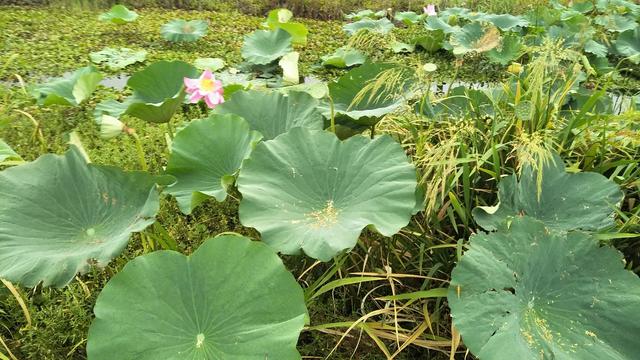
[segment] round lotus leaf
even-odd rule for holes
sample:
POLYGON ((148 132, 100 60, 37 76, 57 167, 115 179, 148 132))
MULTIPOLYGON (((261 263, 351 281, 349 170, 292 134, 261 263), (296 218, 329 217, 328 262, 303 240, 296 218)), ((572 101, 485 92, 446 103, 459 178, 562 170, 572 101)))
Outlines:
POLYGON ((271 91, 271 92, 252 90, 247 91, 238 91, 233 94, 230 100, 218 106, 214 111, 221 114, 235 114, 245 119, 253 130, 260 132, 265 140, 273 139, 295 127, 302 127, 319 130, 323 129, 323 117, 317 109, 318 101, 309 94, 302 92, 291 92, 287 94, 271 91))
POLYGON ((137 20, 138 14, 135 12, 130 10, 123 5, 114 5, 109 12, 104 13, 99 16, 99 20, 104 21, 109 21, 115 24, 123 24, 137 20))
POLYGON ((399 144, 386 135, 372 140, 363 136, 356 136, 342 142, 332 133, 298 127, 269 141, 258 144, 250 158, 246 160, 238 178, 238 188, 243 196, 239 211, 241 224, 256 228, 261 234, 264 241, 280 252, 287 254, 299 253, 301 249, 311 257, 327 261, 340 252, 354 247, 363 228, 371 225, 383 235, 390 236, 396 233, 409 222, 415 203, 416 173, 399 144))
POLYGON ((286 31, 279 28, 272 31, 258 30, 246 36, 241 50, 242 56, 246 61, 255 65, 266 65, 293 51, 292 46, 292 36, 286 31))
POLYGON ((395 26, 391 21, 386 18, 382 18, 378 20, 374 20, 367 18, 363 19, 343 26, 343 30, 349 34, 349 35, 353 35, 362 30, 370 31, 377 34, 383 35, 387 34, 393 30, 395 26))
POLYGON ((501 180, 498 193, 499 203, 493 207, 477 207, 472 212, 476 223, 486 230, 494 230, 508 219, 520 215, 526 215, 542 221, 550 228, 561 230, 599 230, 614 225, 615 208, 621 203, 624 195, 617 184, 598 173, 587 172, 571 174, 565 171, 564 161, 555 153, 542 169, 542 175, 540 193, 538 189, 538 172, 526 165, 523 169, 519 182, 514 174, 501 180))
POLYGON ((192 121, 178 132, 174 138, 166 172, 176 178, 177 182, 164 190, 175 197, 181 210, 184 214, 190 214, 194 208, 208 197, 214 197, 218 201, 224 201, 227 195, 227 187, 234 183, 234 177, 243 162, 249 155, 254 145, 262 138, 257 131, 251 131, 246 121, 236 115, 228 114, 224 115, 214 114, 208 118, 192 121))
POLYGON ((144 69, 132 75, 126 83, 133 91, 133 95, 126 100, 129 104, 125 113, 149 122, 160 123, 168 122, 180 106, 182 105, 185 94, 183 90, 184 77, 195 78, 199 75, 197 70, 191 65, 181 61, 158 61, 148 66, 144 69))
POLYGON ((33 162, 0 171, 0 273, 0 277, 28 286, 34 286, 42 281, 44 286, 63 286, 70 282, 78 272, 84 272, 93 264, 104 265, 124 249, 132 232, 141 231, 153 222, 159 206, 155 177, 143 172, 124 172, 117 168, 87 164, 79 151, 73 147, 64 155, 44 155, 33 162))
POLYGON ((205 36, 207 32, 208 25, 206 21, 202 20, 192 20, 188 21, 180 19, 176 19, 164 24, 161 29, 161 34, 165 40, 173 42, 193 42, 205 36))
POLYGON ((460 332, 465 345, 480 359, 493 360, 532 360, 563 359, 600 360, 604 359, 635 360, 640 352, 640 343, 637 339, 640 320, 640 279, 630 271, 624 270, 622 254, 610 246, 600 247, 597 240, 582 232, 555 232, 536 220, 525 217, 514 219, 509 228, 501 228, 498 232, 472 236, 469 248, 453 271, 448 298, 454 325, 460 332))
POLYGON ((322 57, 323 62, 322 63, 323 66, 328 67, 345 68, 363 64, 366 60, 366 55, 359 50, 354 48, 346 47, 341 47, 336 50, 333 54, 327 55, 322 57))
POLYGON ((453 50, 454 55, 462 55, 473 52, 477 53, 481 53, 489 51, 497 47, 501 44, 501 38, 499 30, 495 27, 491 26, 487 27, 483 27, 479 22, 473 22, 452 33, 450 40, 453 50))
POLYGON ((478 19, 484 21, 491 23, 501 30, 504 31, 512 31, 529 26, 529 21, 525 17, 521 16, 516 16, 508 14, 485 14, 478 19))
POLYGON ((404 11, 402 12, 396 12, 394 16, 394 20, 401 22, 408 26, 419 23, 419 22, 424 21, 423 20, 425 16, 424 14, 417 14, 416 12, 410 11, 404 11))
POLYGON ((485 53, 490 61, 505 66, 509 64, 517 59, 521 56, 522 52, 523 45, 521 41, 521 36, 516 33, 509 33, 503 37, 501 42, 499 46, 485 53))
MULTIPOLYGON (((403 69, 394 64, 382 63, 367 63, 351 70, 342 76, 336 81, 329 84, 329 90, 333 105, 336 118, 345 118, 358 125, 367 126, 374 125, 381 120, 383 116, 394 111, 403 104, 411 86, 411 76, 403 69), (385 72, 396 79, 392 87, 390 82, 385 82, 379 87, 368 90, 364 89, 385 72)), ((331 112, 328 106, 324 110, 325 116, 329 117, 331 112)))
POLYGON ((55 78, 45 83, 35 86, 32 93, 40 106, 60 105, 69 106, 77 106, 89 97, 95 90, 102 79, 102 76, 94 66, 86 66, 75 71, 69 76, 55 78))
POLYGON ((98 297, 94 310, 96 318, 89 331, 87 349, 88 358, 94 360, 178 360, 189 359, 208 360, 223 359, 228 360, 301 359, 296 347, 298 337, 304 325, 306 313, 303 291, 275 253, 268 246, 237 235, 223 235, 206 241, 189 257, 173 251, 157 251, 137 258, 129 262, 124 269, 110 280, 98 297))

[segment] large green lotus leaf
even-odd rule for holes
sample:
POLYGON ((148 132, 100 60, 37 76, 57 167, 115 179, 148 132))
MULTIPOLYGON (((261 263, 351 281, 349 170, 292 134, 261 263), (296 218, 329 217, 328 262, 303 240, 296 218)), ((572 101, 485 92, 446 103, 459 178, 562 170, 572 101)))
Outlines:
POLYGON ((385 16, 386 15, 386 11, 385 10, 381 10, 376 12, 366 9, 368 10, 363 10, 345 15, 345 18, 350 20, 357 21, 366 18, 377 19, 385 16))
POLYGON ((0 171, 0 277, 28 286, 34 286, 42 281, 44 286, 63 286, 70 282, 78 272, 85 272, 92 263, 104 265, 125 248, 132 232, 140 231, 153 223, 159 204, 155 177, 143 172, 124 172, 117 168, 87 164, 79 150, 73 147, 64 155, 44 155, 33 162, 0 171))
POLYGON ((108 47, 100 51, 90 53, 90 58, 93 63, 98 64, 104 64, 111 69, 116 70, 124 68, 137 62, 144 62, 146 58, 147 53, 144 49, 138 51, 127 48, 121 48, 117 49, 108 47))
POLYGON ((481 227, 487 230, 495 230, 502 223, 508 219, 519 215, 526 215, 542 221, 550 228, 561 230, 598 230, 614 225, 614 209, 622 200, 624 195, 617 184, 597 173, 587 172, 573 174, 565 172, 564 161, 555 154, 545 165, 542 170, 541 192, 538 192, 538 172, 526 165, 523 169, 519 182, 514 174, 501 180, 498 193, 499 203, 493 207, 478 207, 473 210, 474 219, 481 227))
POLYGON ((464 26, 459 30, 453 33, 450 39, 454 55, 462 55, 473 52, 477 53, 481 53, 489 51, 499 46, 501 42, 501 37, 497 28, 491 26, 487 27, 483 27, 479 22, 474 22, 464 26))
POLYGON ((411 43, 416 46, 418 46, 430 53, 434 53, 443 47, 445 36, 444 31, 440 30, 431 30, 426 34, 420 35, 415 37, 411 39, 411 43))
POLYGON ((216 107, 215 112, 221 114, 235 114, 245 119, 253 130, 260 132, 265 140, 273 139, 295 127, 304 127, 310 129, 322 130, 323 124, 323 117, 317 109, 318 101, 309 94, 302 92, 291 92, 286 95, 275 91, 270 92, 254 90, 240 91, 233 94, 230 100, 216 107))
POLYGON ((161 34, 165 40, 173 42, 193 42, 205 36, 207 32, 208 25, 206 21, 202 20, 192 20, 188 21, 180 19, 175 19, 163 25, 161 29, 161 34))
POLYGON ((446 34, 451 34, 457 32, 462 28, 456 25, 450 25, 444 18, 434 16, 430 16, 426 18, 425 24, 425 28, 428 30, 435 31, 440 30, 446 34))
POLYGON ((415 45, 398 41, 393 41, 390 45, 391 50, 395 53, 411 53, 415 51, 415 45))
POLYGON ((629 30, 624 32, 619 35, 615 42, 615 48, 619 54, 625 57, 629 57, 632 62, 636 64, 640 64, 640 27, 636 27, 635 30, 629 30))
POLYGON ((509 64, 521 56, 521 52, 523 45, 521 41, 521 35, 514 33, 508 33, 502 38, 502 42, 498 47, 486 52, 486 56, 488 57, 491 62, 500 64, 504 66, 509 64))
POLYGON ((130 104, 125 113, 149 122, 158 123, 163 123, 168 122, 182 104, 185 94, 183 90, 183 82, 185 77, 194 78, 198 76, 198 72, 193 66, 181 61, 159 61, 132 75, 127 84, 133 91, 133 95, 127 100, 130 104))
POLYGON ((77 106, 89 97, 95 90, 102 79, 102 76, 93 65, 78 69, 68 77, 57 78, 43 84, 37 85, 33 90, 33 94, 36 98, 39 105, 44 106, 56 105, 77 106))
POLYGON ((241 51, 243 58, 250 63, 257 65, 265 65, 274 61, 292 51, 292 37, 287 31, 280 29, 272 31, 258 30, 246 36, 241 51))
MULTIPOLYGON (((344 117, 359 125, 370 126, 375 124, 381 120, 383 116, 394 111, 404 103, 404 95, 408 94, 410 86, 410 77, 403 72, 398 86, 390 87, 382 87, 366 92, 363 97, 358 97, 360 92, 382 72, 396 68, 402 71, 397 65, 386 63, 368 63, 349 71, 337 80, 328 85, 331 98, 333 102, 336 117, 344 117), (391 93, 399 90, 404 91, 404 94, 391 93)), ((324 112, 326 116, 330 116, 330 110, 327 106, 324 112)))
POLYGON ((351 23, 350 23, 343 26, 344 31, 350 35, 354 35, 356 33, 361 30, 367 30, 382 35, 387 34, 393 30, 395 26, 387 18, 383 18, 378 20, 374 20, 367 18, 351 23))
POLYGON ((135 12, 130 10, 123 5, 114 5, 109 12, 104 13, 99 16, 99 20, 104 21, 109 21, 116 24, 124 24, 128 22, 132 22, 136 20, 139 15, 135 12))
POLYGON ((640 279, 630 271, 623 269, 623 256, 612 247, 600 247, 598 241, 583 232, 556 232, 547 228, 541 222, 525 217, 515 219, 508 229, 504 228, 495 233, 474 235, 471 240, 470 246, 453 272, 448 297, 454 324, 459 331, 466 346, 480 359, 495 360, 578 360, 633 360, 640 354, 640 343, 637 338, 640 321, 640 279))
POLYGON ((284 9, 275 9, 270 11, 267 17, 267 21, 263 24, 270 29, 275 30, 279 28, 285 30, 291 35, 293 44, 304 45, 307 43, 308 30, 305 25, 301 23, 291 22, 290 21, 294 14, 290 10, 284 9))
POLYGON ((469 117, 475 117, 479 118, 487 116, 492 116, 495 112, 493 103, 485 91, 467 88, 462 86, 451 89, 448 97, 441 99, 432 106, 432 108, 427 107, 425 113, 435 116, 447 116, 450 118, 457 119, 469 117))
POLYGON ((209 118, 192 121, 178 132, 174 138, 166 172, 176 178, 177 182, 164 190, 175 197, 181 210, 184 214, 190 214, 193 209, 208 197, 213 197, 218 201, 224 201, 227 195, 227 187, 234 183, 234 177, 240 168, 242 163, 249 155, 255 144, 260 140, 261 136, 258 132, 250 130, 248 123, 240 117, 230 114, 213 114, 209 118))
POLYGON ((410 11, 405 11, 403 12, 396 12, 394 16, 395 20, 403 23, 408 26, 418 23, 424 19, 424 15, 422 14, 417 14, 416 12, 410 11))
POLYGON ((601 58, 605 58, 608 54, 608 47, 605 45, 593 40, 590 40, 585 43, 584 48, 585 53, 589 53, 601 58))
POLYGON ((243 197, 239 209, 240 219, 243 225, 256 228, 261 234, 264 241, 280 252, 287 254, 295 254, 302 250, 311 257, 327 261, 342 251, 353 248, 363 228, 370 225, 383 235, 390 236, 396 233, 409 222, 415 203, 416 173, 400 145, 387 135, 372 139, 362 136, 356 136, 342 142, 332 133, 302 128, 294 128, 275 139, 258 144, 250 157, 245 162, 238 178, 238 188, 243 197))
POLYGON ((336 50, 333 54, 327 55, 322 57, 323 62, 322 63, 323 66, 328 67, 345 68, 365 63, 366 59, 366 55, 360 51, 354 48, 346 47, 341 47, 336 50))
POLYGON ((631 30, 637 29, 639 25, 633 18, 621 15, 602 15, 595 17, 594 23, 602 26, 605 30, 613 32, 623 32, 631 30))
POLYGON ((0 164, 1 164, 6 160, 19 160, 22 158, 2 139, 0 139, 0 164))
POLYGON ((134 259, 109 281, 98 297, 94 310, 96 318, 89 331, 87 349, 88 358, 94 360, 178 360, 191 359, 206 360, 223 359, 227 360, 302 359, 295 347, 305 322, 306 310, 303 291, 275 253, 266 245, 238 235, 224 235, 207 240, 189 257, 173 251, 157 251, 134 259))
POLYGON ((516 16, 508 14, 486 14, 480 17, 480 20, 492 23, 494 25, 498 28, 503 31, 511 31, 517 28, 521 28, 529 26, 529 21, 524 17, 520 16, 516 16))

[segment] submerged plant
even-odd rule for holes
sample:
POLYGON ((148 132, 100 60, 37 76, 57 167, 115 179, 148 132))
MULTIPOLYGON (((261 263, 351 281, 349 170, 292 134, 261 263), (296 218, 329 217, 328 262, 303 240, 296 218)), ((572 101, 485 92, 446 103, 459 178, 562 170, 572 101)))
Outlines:
POLYGON ((99 296, 94 309, 95 319, 89 331, 87 346, 87 357, 97 360, 110 360, 116 358, 123 360, 191 359, 301 359, 296 347, 298 337, 305 323, 306 312, 303 291, 275 253, 265 245, 238 235, 223 235, 205 241, 190 257, 173 251, 157 251, 134 259, 109 281, 99 296))

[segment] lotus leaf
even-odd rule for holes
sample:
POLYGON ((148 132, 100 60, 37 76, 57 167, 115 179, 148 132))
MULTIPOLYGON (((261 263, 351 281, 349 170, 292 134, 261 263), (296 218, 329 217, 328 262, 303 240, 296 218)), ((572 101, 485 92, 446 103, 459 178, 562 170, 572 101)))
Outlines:
POLYGON ((291 35, 293 44, 303 45, 307 43, 308 30, 304 24, 289 21, 293 17, 293 13, 289 10, 285 9, 274 9, 269 12, 267 19, 264 25, 271 30, 282 29, 286 31, 291 35))
POLYGON ((636 29, 638 28, 638 24, 633 18, 625 16, 619 15, 600 15, 595 18, 594 22, 597 24, 602 26, 605 30, 613 32, 623 32, 636 29))
POLYGON ((124 68, 137 62, 144 62, 146 58, 147 53, 144 49, 138 51, 127 48, 121 48, 117 49, 108 47, 100 51, 90 53, 90 58, 93 63, 98 64, 104 64, 111 69, 116 70, 124 68))
POLYGON ((519 182, 514 174, 501 180, 498 193, 499 203, 493 207, 478 207, 473 210, 474 219, 481 227, 487 230, 494 230, 509 218, 524 214, 542 221, 550 228, 561 230, 598 230, 614 225, 614 208, 619 205, 623 198, 623 194, 618 185, 597 173, 586 172, 573 174, 565 172, 564 161, 555 153, 542 169, 541 192, 538 192, 538 173, 529 166, 523 167, 519 182))
POLYGON ((627 360, 635 359, 640 352, 640 344, 637 340, 637 330, 640 320, 640 278, 623 268, 623 257, 616 249, 606 246, 601 248, 597 240, 582 232, 555 232, 536 220, 525 217, 514 219, 509 228, 503 227, 498 232, 472 236, 470 246, 453 272, 448 297, 454 324, 459 331, 466 346, 480 359, 497 360, 575 359, 590 360, 608 359, 627 360))
POLYGON ((406 25, 410 25, 418 23, 424 19, 424 15, 422 14, 417 14, 416 12, 410 11, 406 11, 402 12, 396 12, 394 16, 395 20, 403 23, 406 25))
POLYGON ((33 94, 36 98, 39 105, 44 106, 56 105, 77 106, 89 97, 97 87, 102 77, 95 67, 91 66, 87 66, 79 69, 74 72, 68 77, 63 77, 54 79, 46 83, 38 85, 33 89, 33 94))
POLYGON ((209 197, 214 197, 218 201, 224 201, 227 195, 227 189, 229 185, 233 184, 235 175, 238 171, 244 159, 248 157, 255 144, 261 137, 259 133, 251 131, 246 121, 235 115, 229 114, 223 115, 215 114, 206 119, 194 120, 177 132, 172 143, 172 148, 167 167, 166 172, 176 178, 177 182, 164 190, 175 197, 181 210, 184 214, 190 214, 193 209, 209 197))
POLYGON ((246 36, 241 51, 243 58, 254 65, 266 65, 276 60, 292 51, 292 37, 286 30, 278 29, 274 31, 258 30, 246 36))
POLYGON ((608 53, 608 49, 606 45, 600 43, 593 40, 590 40, 585 43, 584 48, 585 53, 589 53, 602 58, 606 57, 608 53))
POLYGON ((488 116, 492 116, 494 112, 494 107, 493 103, 487 94, 481 90, 471 89, 461 86, 452 89, 449 93, 448 97, 442 99, 433 105, 433 115, 446 115, 455 119, 466 118, 470 116, 481 117, 488 116))
POLYGON ((512 31, 517 28, 521 28, 529 26, 529 21, 525 18, 521 16, 516 16, 508 14, 499 14, 501 15, 493 14, 487 14, 481 17, 480 19, 491 23, 498 28, 503 31, 512 31))
POLYGON ((130 103, 125 113, 149 122, 158 123, 164 123, 169 121, 181 105, 185 95, 183 88, 183 82, 185 77, 194 78, 198 76, 198 71, 192 66, 186 63, 179 61, 159 61, 132 75, 127 84, 133 91, 133 95, 126 101, 130 103))
POLYGON ((209 70, 215 72, 224 68, 226 64, 224 60, 220 58, 199 58, 194 61, 194 65, 197 69, 204 70, 209 70))
POLYGON ((443 47, 445 37, 445 33, 441 30, 431 30, 426 34, 414 37, 411 41, 412 45, 418 46, 430 53, 434 53, 443 47))
POLYGON ((410 44, 397 41, 395 41, 391 43, 391 48, 394 53, 411 53, 415 51, 415 46, 414 44, 410 44))
POLYGON ((164 24, 161 29, 161 34, 165 40, 173 42, 191 42, 196 41, 206 35, 208 26, 207 22, 203 20, 192 20, 188 21, 180 19, 176 19, 164 24))
POLYGON ((489 51, 499 46, 501 42, 501 37, 497 28, 492 26, 484 28, 480 23, 476 22, 466 25, 458 31, 454 32, 451 37, 450 42, 453 48, 453 53, 456 55, 462 55, 473 52, 477 53, 481 53, 489 51))
POLYGON ((640 27, 636 27, 635 30, 629 30, 624 32, 619 35, 615 42, 615 48, 620 55, 627 57, 635 64, 640 64, 640 27))
POLYGON ((363 64, 366 60, 366 55, 360 51, 354 48, 346 47, 340 47, 332 54, 321 57, 323 61, 322 65, 326 67, 346 68, 349 67, 363 64))
POLYGON ((504 66, 509 64, 517 59, 521 56, 522 44, 520 35, 513 33, 508 33, 502 38, 502 42, 498 47, 491 50, 486 53, 487 56, 491 62, 500 64, 504 66))
POLYGON ((366 9, 368 10, 362 10, 356 13, 352 13, 345 15, 345 19, 357 21, 366 18, 377 19, 385 16, 386 12, 383 10, 376 12, 366 9))
POLYGON ((88 332, 87 357, 94 360, 142 360, 223 359, 228 360, 301 359, 295 345, 305 322, 306 310, 303 291, 275 253, 267 246, 238 235, 224 235, 207 240, 190 256, 167 250, 154 252, 134 259, 109 281, 98 297, 94 310, 96 318, 88 332))
POLYGON ((393 23, 386 18, 383 18, 378 20, 374 20, 367 18, 345 25, 344 24, 343 28, 349 35, 353 35, 361 30, 366 30, 371 31, 375 33, 382 34, 387 34, 392 31, 394 27, 393 23))
POLYGON ((0 165, 4 162, 10 160, 21 160, 21 157, 2 139, 0 139, 0 165))
POLYGON ((94 120, 99 124, 104 114, 117 118, 124 114, 131 103, 131 98, 127 98, 124 102, 120 102, 112 99, 103 101, 97 104, 93 112, 94 120))
POLYGON ((260 132, 265 140, 271 140, 295 127, 302 127, 320 130, 323 125, 323 118, 317 109, 318 101, 308 94, 303 92, 291 92, 287 95, 277 92, 266 92, 254 90, 236 92, 230 100, 218 106, 214 111, 221 114, 235 114, 245 119, 253 130, 260 132))
POLYGON ((115 24, 124 24, 128 22, 132 22, 136 20, 139 15, 135 12, 130 10, 123 5, 114 5, 109 12, 105 12, 99 16, 99 20, 104 21, 109 21, 115 24))
POLYGON ((383 235, 390 236, 396 233, 409 222, 415 203, 416 173, 399 144, 387 135, 372 139, 362 136, 356 136, 342 142, 332 133, 302 128, 294 128, 275 139, 258 144, 250 158, 246 160, 238 179, 238 188, 243 197, 239 209, 240 219, 243 225, 256 228, 261 234, 264 241, 280 252, 292 255, 302 250, 311 257, 327 261, 342 251, 353 248, 363 228, 370 225, 383 235))
POLYGON ((460 27, 451 25, 440 17, 432 16, 428 16, 425 22, 425 28, 428 30, 435 31, 440 30, 446 34, 451 34, 460 31, 460 27))
POLYGON ((154 222, 159 203, 155 177, 143 172, 124 172, 117 168, 87 164, 80 151, 73 146, 64 156, 45 154, 33 162, 13 167, 0 172, 0 232, 0 277, 28 286, 34 286, 42 281, 44 286, 62 287, 70 282, 78 272, 85 272, 93 263, 103 266, 126 247, 131 233, 141 231, 154 222))
MULTIPOLYGON (((368 126, 374 125, 381 120, 383 116, 394 111, 404 103, 404 99, 412 84, 410 75, 403 69, 393 64, 377 63, 368 63, 349 71, 336 81, 329 84, 330 96, 333 102, 336 118, 345 118, 359 125, 368 126), (378 76, 385 71, 394 71, 398 70, 400 77, 396 87, 391 88, 384 86, 366 92, 363 97, 359 98, 361 91, 378 76), (399 90, 405 93, 394 93, 399 90)), ((326 108, 325 114, 330 115, 330 109, 326 108)))

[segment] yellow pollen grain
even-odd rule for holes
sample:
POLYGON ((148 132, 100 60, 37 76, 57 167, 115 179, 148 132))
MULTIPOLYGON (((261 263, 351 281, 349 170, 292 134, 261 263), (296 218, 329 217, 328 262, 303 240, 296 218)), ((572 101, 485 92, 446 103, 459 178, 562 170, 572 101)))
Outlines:
POLYGON ((333 200, 330 200, 322 210, 318 210, 305 214, 305 218, 309 221, 312 228, 324 228, 329 227, 337 223, 337 218, 339 210, 334 207, 333 200))

